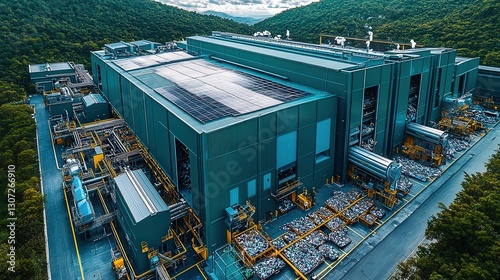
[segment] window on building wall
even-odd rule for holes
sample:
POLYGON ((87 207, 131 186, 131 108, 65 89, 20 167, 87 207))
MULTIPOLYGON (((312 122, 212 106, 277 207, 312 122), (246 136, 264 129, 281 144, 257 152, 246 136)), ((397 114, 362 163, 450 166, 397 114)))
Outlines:
POLYGON ((239 188, 237 187, 230 191, 230 206, 237 204, 239 204, 239 188))
POLYGON ((271 185, 271 173, 266 173, 268 174, 263 175, 263 189, 265 190, 270 189, 271 185))
POLYGON ((318 163, 329 158, 330 156, 330 144, 331 124, 331 120, 332 119, 328 118, 317 123, 316 134, 316 163, 318 163))
POLYGON ((278 169, 282 167, 290 164, 296 162, 297 154, 297 131, 293 131, 277 137, 277 151, 276 168, 278 169))
POLYGON ((256 195, 256 179, 253 179, 247 183, 247 190, 248 198, 250 198, 256 195))

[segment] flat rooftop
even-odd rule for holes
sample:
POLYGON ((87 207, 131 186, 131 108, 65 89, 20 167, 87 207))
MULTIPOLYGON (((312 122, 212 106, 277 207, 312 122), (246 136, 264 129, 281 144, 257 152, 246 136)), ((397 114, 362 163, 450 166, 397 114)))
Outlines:
POLYGON ((67 62, 59 62, 57 63, 34 64, 30 64, 29 67, 29 73, 40 73, 53 71, 70 70, 74 71, 74 68, 67 62))
POLYGON ((277 110, 276 106, 288 107, 301 102, 307 102, 311 100, 323 98, 330 95, 325 92, 320 91, 268 75, 233 65, 191 55, 183 51, 167 52, 163 53, 112 59, 101 50, 93 53, 102 59, 117 71, 130 80, 138 87, 197 131, 210 131, 268 112, 262 110, 277 110))
POLYGON ((255 53, 268 55, 269 56, 283 58, 287 60, 308 64, 337 71, 346 70, 350 70, 359 68, 359 64, 356 62, 351 62, 346 60, 334 59, 335 58, 328 59, 312 56, 305 53, 303 54, 294 52, 284 49, 275 49, 267 47, 264 45, 256 45, 235 41, 224 40, 216 37, 194 36, 187 38, 190 39, 228 47, 232 47, 255 53))

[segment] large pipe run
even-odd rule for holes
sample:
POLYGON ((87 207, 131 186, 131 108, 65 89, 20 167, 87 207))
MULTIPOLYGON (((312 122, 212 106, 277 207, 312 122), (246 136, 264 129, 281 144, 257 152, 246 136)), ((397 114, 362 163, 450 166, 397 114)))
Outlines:
POLYGON ((395 162, 391 160, 381 156, 357 146, 349 147, 348 157, 348 161, 352 164, 358 168, 371 174, 381 179, 386 181, 393 182, 397 180, 401 177, 401 164, 395 162))

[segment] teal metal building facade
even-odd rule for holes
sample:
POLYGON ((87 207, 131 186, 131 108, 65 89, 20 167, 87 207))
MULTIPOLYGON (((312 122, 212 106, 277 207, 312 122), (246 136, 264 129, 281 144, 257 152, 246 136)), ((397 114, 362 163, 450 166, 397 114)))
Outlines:
POLYGON ((91 56, 93 77, 103 94, 125 120, 201 217, 205 227, 204 239, 210 252, 226 243, 225 208, 249 200, 257 208, 256 221, 267 220, 279 206, 276 197, 279 186, 291 180, 299 180, 308 191, 334 178, 344 183, 347 176, 347 152, 350 146, 359 145, 370 139, 375 143, 373 149, 376 154, 391 158, 404 141, 406 124, 411 121, 427 125, 440 119, 442 106, 446 97, 463 96, 475 89, 479 59, 457 59, 455 49, 433 48, 399 50, 383 53, 262 38, 226 33, 214 32, 212 36, 194 36, 186 39, 187 52, 168 52, 156 54, 118 57, 109 51, 95 51, 91 56), (407 114, 410 107, 414 109, 414 114, 407 114), (272 92, 281 92, 276 97, 272 92))

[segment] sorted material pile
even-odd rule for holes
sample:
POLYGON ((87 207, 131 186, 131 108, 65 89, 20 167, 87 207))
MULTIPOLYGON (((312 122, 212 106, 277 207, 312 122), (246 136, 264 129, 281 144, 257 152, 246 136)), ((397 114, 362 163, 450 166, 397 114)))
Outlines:
POLYGON ((386 211, 384 209, 377 207, 375 207, 369 212, 373 215, 379 219, 382 219, 385 215, 386 211))
POLYGON ((290 222, 289 225, 290 228, 300 235, 303 235, 311 230, 317 226, 307 217, 301 217, 290 222))
POLYGON ((283 237, 282 237, 285 242, 290 243, 297 239, 298 237, 298 236, 295 232, 291 231, 288 231, 284 233, 283 237))
POLYGON ((272 275, 274 274, 278 274, 283 267, 285 266, 285 262, 282 259, 274 257, 269 257, 271 258, 266 258, 260 261, 254 265, 252 269, 255 274, 261 279, 266 279, 272 275))
POLYGON ((257 230, 253 229, 240 235, 235 238, 237 243, 249 254, 252 258, 257 256, 269 248, 269 244, 261 234, 257 230))
POLYGON ((318 225, 322 223, 327 219, 333 216, 334 214, 332 211, 327 208, 322 206, 314 212, 307 215, 313 220, 313 222, 317 225, 318 225))
POLYGON ((351 203, 352 203, 360 198, 362 195, 361 191, 357 189, 352 189, 345 195, 347 196, 347 200, 351 203))
POLYGON ((295 208, 296 204, 294 204, 291 200, 287 199, 284 199, 280 201, 278 206, 281 213, 285 213, 295 208))
POLYGON ((289 230, 290 229, 288 223, 286 223, 280 226, 279 227, 278 229, 281 230, 289 230))
POLYGON ((413 184, 408 177, 403 175, 397 182, 396 184, 396 188, 397 190, 405 195, 409 193, 411 188, 413 184))
POLYGON ((364 213, 371 209, 374 205, 374 203, 372 199, 370 198, 364 198, 364 199, 355 204, 353 207, 353 209, 355 205, 357 209, 358 210, 354 210, 360 213, 358 214, 364 213))
POLYGON ((340 217, 335 217, 328 222, 326 226, 332 231, 334 231, 344 226, 345 225, 344 221, 339 218, 340 217))
POLYGON ((354 207, 351 207, 349 208, 343 212, 342 211, 342 216, 344 217, 348 224, 352 224, 356 222, 359 215, 359 214, 354 211, 353 208, 354 207))
POLYGON ((467 141, 451 137, 448 137, 448 144, 449 145, 444 148, 444 152, 447 159, 454 159, 455 157, 455 153, 466 149, 471 145, 467 141))
POLYGON ((296 243, 285 250, 284 253, 288 260, 293 263, 294 266, 305 275, 309 274, 315 268, 324 261, 323 255, 310 244, 304 240, 301 240, 296 243))
POLYGON ((309 243, 315 247, 317 247, 325 243, 328 239, 328 235, 322 231, 321 230, 317 230, 313 232, 305 237, 305 240, 309 243))
POLYGON ((359 218, 364 224, 370 227, 374 225, 377 218, 373 215, 369 213, 368 213, 361 215, 359 218))
POLYGON ((395 161, 402 165, 402 174, 419 180, 425 182, 433 178, 439 177, 442 173, 441 169, 434 167, 425 166, 419 163, 407 158, 403 157, 396 157, 395 161))
POLYGON ((329 240, 339 247, 339 248, 343 248, 351 243, 352 240, 351 239, 348 235, 348 231, 346 227, 333 231, 329 234, 329 240))
POLYGON ((273 246, 278 250, 279 250, 286 246, 287 243, 284 241, 283 237, 280 237, 272 241, 273 246))
POLYGON ((496 123, 497 119, 496 115, 495 117, 495 112, 490 112, 490 115, 488 115, 482 110, 472 110, 471 112, 470 110, 468 117, 469 117, 478 122, 480 122, 486 124, 492 124, 496 123))
POLYGON ((343 210, 349 206, 350 204, 345 193, 340 191, 334 191, 333 193, 333 197, 329 198, 325 203, 327 206, 335 212, 339 212, 343 210))
POLYGON ((327 244, 322 244, 318 249, 319 252, 325 257, 333 261, 334 260, 335 260, 339 257, 340 253, 332 246, 327 244))

